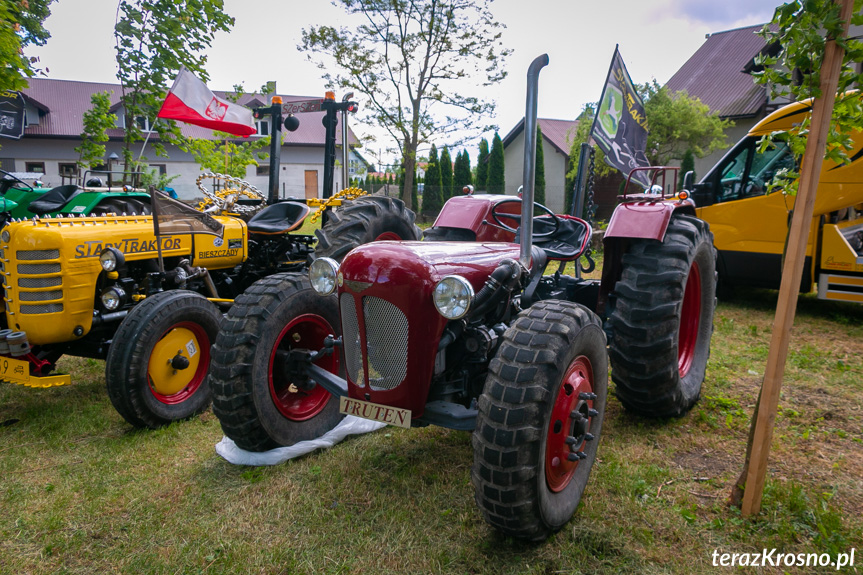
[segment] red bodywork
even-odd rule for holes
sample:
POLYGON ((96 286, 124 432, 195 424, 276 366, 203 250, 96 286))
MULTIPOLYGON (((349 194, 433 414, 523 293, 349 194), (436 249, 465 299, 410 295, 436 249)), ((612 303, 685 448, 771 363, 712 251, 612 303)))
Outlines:
MULTIPOLYGON (((475 241, 484 242, 510 242, 514 240, 514 233, 500 228, 495 225, 491 215, 491 211, 495 204, 504 200, 513 200, 512 196, 488 194, 456 196, 446 202, 434 224, 433 228, 449 228, 471 230, 475 235, 475 241)), ((516 202, 512 202, 501 207, 500 213, 521 214, 521 205, 516 202)), ((507 224, 517 228, 518 222, 504 220, 507 224)))
POLYGON ((346 372, 350 397, 389 406, 410 409, 414 418, 422 416, 433 376, 438 345, 447 321, 437 312, 432 299, 432 292, 437 282, 446 275, 457 274, 468 280, 477 293, 494 270, 504 258, 518 259, 519 245, 511 243, 436 242, 384 242, 361 245, 346 256, 339 269, 339 298, 347 366, 346 372), (351 349, 358 351, 362 369, 360 373, 386 377, 393 373, 398 373, 390 389, 372 389, 367 377, 360 375, 366 385, 358 388, 356 370, 351 368, 351 349), (366 318, 366 306, 380 310, 385 308, 386 314, 366 318), (403 315, 403 319, 387 305, 375 300, 387 301, 403 315), (355 310, 356 328, 351 325, 351 310, 355 310), (376 365, 369 358, 374 352, 379 358, 376 365), (407 331, 406 343, 403 333, 407 331))

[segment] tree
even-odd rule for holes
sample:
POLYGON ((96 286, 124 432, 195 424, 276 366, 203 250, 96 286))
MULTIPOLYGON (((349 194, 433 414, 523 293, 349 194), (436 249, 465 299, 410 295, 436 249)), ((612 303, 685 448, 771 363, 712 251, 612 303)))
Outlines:
POLYGON ((649 128, 646 153, 651 165, 666 165, 672 160, 681 160, 687 150, 691 150, 694 155, 700 158, 716 150, 726 147, 725 130, 733 125, 732 121, 722 119, 706 105, 697 98, 689 97, 685 91, 671 93, 665 85, 661 87, 655 81, 639 86, 639 91, 645 102, 645 113, 647 117, 649 128))
POLYGON ((41 71, 36 66, 39 59, 26 57, 22 52, 29 45, 43 46, 51 35, 43 26, 43 22, 50 14, 49 6, 54 0, 0 0, 0 87, 4 90, 19 90, 28 87, 27 79, 34 76, 41 71))
MULTIPOLYGON (((488 8, 489 0, 333 0, 350 15, 361 16, 363 23, 353 28, 335 28, 325 25, 304 29, 301 47, 325 73, 324 78, 339 88, 359 92, 367 98, 367 122, 384 127, 400 148, 405 168, 408 186, 412 186, 417 147, 432 137, 473 130, 495 109, 493 102, 462 95, 471 91, 465 88, 465 77, 482 78, 483 85, 495 84, 506 77, 502 67, 509 52, 500 41, 502 25, 496 22, 488 8)), ((411 199, 406 199, 407 207, 412 207, 411 199)))
POLYGON ((488 174, 486 184, 486 192, 496 194, 505 194, 505 175, 504 154, 502 141, 498 133, 495 132, 492 142, 491 150, 489 154, 488 167, 488 174))
POLYGON ((691 150, 687 150, 684 154, 683 158, 681 162, 681 168, 679 174, 679 188, 683 189, 684 179, 687 172, 692 171, 693 173, 693 180, 695 179, 695 175, 694 170, 695 166, 694 161, 694 155, 691 150))
POLYGON ((541 128, 537 124, 537 143, 535 155, 535 174, 534 187, 535 201, 541 204, 545 204, 546 199, 545 194, 546 180, 545 182, 544 163, 543 138, 541 128))
POLYGON ((444 201, 442 192, 441 179, 442 174, 437 151, 436 146, 432 144, 425 176, 422 212, 424 215, 433 216, 437 214, 442 207, 444 201))
POLYGON ((441 190, 441 195, 442 203, 445 203, 449 198, 453 196, 453 167, 451 158, 448 147, 444 147, 443 151, 440 158, 441 190))
POLYGON ((471 174, 470 159, 466 150, 463 150, 457 155, 454 167, 453 182, 453 195, 461 194, 464 187, 471 184, 471 174))
MULTIPOLYGON (((838 42, 844 49, 843 65, 840 73, 836 99, 827 137, 825 157, 839 164, 849 162, 847 152, 854 148, 850 133, 863 129, 863 104, 858 93, 848 91, 863 84, 863 77, 858 64, 863 58, 863 42, 858 38, 843 38, 838 3, 830 0, 813 0, 805 2, 797 0, 785 3, 776 9, 772 22, 764 27, 759 33, 768 43, 782 46, 776 55, 763 54, 756 57, 756 64, 763 69, 753 73, 756 82, 767 85, 773 98, 785 97, 794 100, 820 97, 821 66, 824 56, 825 38, 840 38, 838 42)), ((799 159, 803 156, 811 119, 808 115, 787 137, 789 147, 799 159)), ((787 193, 796 194, 799 172, 789 169, 785 174, 786 182, 782 187, 787 193)), ((855 0, 850 25, 863 25, 863 1, 855 0)), ((772 137, 763 138, 762 147, 771 145, 772 137)))
POLYGON ((484 138, 480 140, 479 147, 479 151, 477 163, 476 186, 477 190, 485 190, 488 177, 488 167, 489 145, 487 140, 484 138))
POLYGON ((155 121, 155 114, 165 98, 167 84, 173 80, 183 66, 203 80, 208 79, 205 69, 207 58, 203 53, 211 44, 216 32, 229 30, 235 20, 223 12, 223 0, 120 0, 114 34, 118 77, 121 84, 125 126, 123 149, 125 170, 129 171, 136 164, 132 151, 133 144, 144 139, 143 132, 148 125, 158 133, 158 139, 152 143, 157 155, 165 155, 164 144, 177 143, 181 138, 179 129, 173 121, 155 121))
POLYGON ((106 148, 103 143, 109 140, 107 130, 115 127, 117 116, 111 112, 111 102, 109 92, 98 92, 91 95, 91 108, 82 114, 83 130, 81 134, 81 145, 73 150, 79 154, 77 165, 81 168, 87 169, 104 162, 106 148))

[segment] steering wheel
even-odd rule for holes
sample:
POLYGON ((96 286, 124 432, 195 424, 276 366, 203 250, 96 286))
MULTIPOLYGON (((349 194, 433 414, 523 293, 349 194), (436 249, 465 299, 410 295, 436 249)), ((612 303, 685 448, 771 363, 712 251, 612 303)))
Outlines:
MULTIPOLYGON (((516 203, 521 204, 523 199, 517 198, 505 199, 496 203, 492 208, 490 213, 495 223, 505 230, 515 233, 518 230, 502 222, 500 218, 510 219, 521 222, 521 214, 501 213, 498 208, 506 204, 516 203)), ((557 215, 544 205, 534 202, 534 207, 550 216, 553 227, 550 231, 539 233, 533 233, 533 238, 545 238, 554 235, 560 227, 561 223, 557 215)))
POLYGON ((17 182, 19 183, 30 191, 34 191, 34 188, 19 178, 4 170, 0 170, 0 173, 2 173, 3 177, 0 181, 0 194, 4 194, 8 189, 12 187, 12 182, 17 182))
POLYGON ((243 180, 222 174, 206 173, 198 177, 196 181, 197 187, 215 208, 220 211, 230 211, 241 214, 247 214, 256 212, 263 208, 266 204, 265 196, 253 185, 243 180), (222 179, 226 184, 225 189, 217 192, 209 190, 203 183, 204 178, 222 179), (237 199, 241 196, 262 201, 257 205, 248 205, 236 204, 237 199), (231 184, 236 187, 227 188, 227 184, 231 184))

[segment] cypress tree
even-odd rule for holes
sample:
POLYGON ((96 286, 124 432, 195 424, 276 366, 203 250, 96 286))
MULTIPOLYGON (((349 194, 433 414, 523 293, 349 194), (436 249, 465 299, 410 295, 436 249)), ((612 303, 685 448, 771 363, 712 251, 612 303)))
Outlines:
POLYGON ((481 190, 485 190, 486 183, 488 178, 488 167, 489 145, 487 140, 484 138, 480 140, 479 148, 479 152, 477 164, 476 185, 477 191, 481 190))
POLYGON ((440 160, 441 192, 442 204, 446 202, 453 194, 453 169, 451 157, 448 148, 444 147, 440 160))
POLYGON ((422 214, 429 216, 436 216, 442 207, 443 201, 441 190, 441 171, 436 146, 432 143, 428 165, 426 170, 423 199, 423 207, 422 214))
POLYGON ((463 188, 471 183, 470 159, 466 150, 464 150, 458 154, 455 161, 453 179, 453 195, 459 195, 462 193, 463 188))
POLYGON ((536 163, 535 174, 535 192, 534 201, 544 205, 546 201, 545 189, 546 185, 544 167, 543 138, 541 128, 537 124, 537 144, 535 158, 536 163))
POLYGON ((486 184, 487 193, 500 194, 505 194, 505 175, 504 154, 502 141, 498 133, 495 131, 488 162, 488 174, 486 184))

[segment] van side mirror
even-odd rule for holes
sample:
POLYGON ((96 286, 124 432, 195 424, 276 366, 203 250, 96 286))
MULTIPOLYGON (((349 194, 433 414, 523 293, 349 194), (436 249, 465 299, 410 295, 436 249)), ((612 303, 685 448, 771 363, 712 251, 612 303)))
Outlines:
POLYGON ((683 181, 683 189, 689 191, 693 190, 694 180, 694 171, 690 170, 685 173, 683 181))

